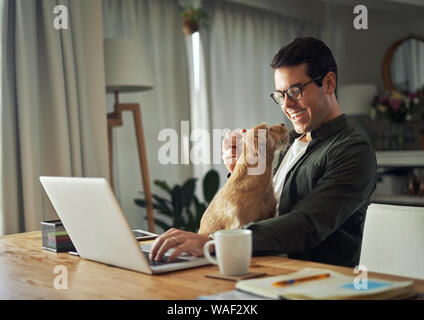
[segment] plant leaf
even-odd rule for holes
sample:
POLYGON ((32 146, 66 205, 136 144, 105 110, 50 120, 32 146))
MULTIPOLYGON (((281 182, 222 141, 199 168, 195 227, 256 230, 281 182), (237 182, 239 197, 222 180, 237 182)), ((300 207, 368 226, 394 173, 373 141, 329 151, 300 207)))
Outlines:
POLYGON ((190 207, 193 197, 197 179, 195 178, 191 178, 186 181, 182 187, 182 201, 184 206, 189 207, 190 207))
POLYGON ((187 231, 191 231, 193 232, 197 231, 196 228, 196 221, 195 217, 189 207, 186 209, 188 220, 187 226, 188 225, 187 231))
POLYGON ((200 225, 201 219, 204 213, 207 209, 207 207, 204 203, 200 203, 199 208, 199 209, 196 213, 196 223, 199 227, 200 225))
POLYGON ((182 222, 182 216, 181 218, 183 205, 182 202, 182 190, 181 186, 177 185, 173 187, 172 194, 172 204, 174 209, 173 214, 174 212, 174 225, 178 228, 181 226, 182 222))
MULTIPOLYGON (((159 219, 155 218, 154 220, 156 225, 160 227, 165 231, 166 231, 172 227, 172 226, 165 222, 159 219)), ((147 220, 147 217, 146 218, 147 220)))
POLYGON ((173 211, 168 205, 169 200, 159 197, 161 196, 153 195, 153 198, 157 201, 158 209, 160 212, 168 216, 172 217, 174 216, 173 211))
POLYGON ((154 179, 154 184, 163 190, 167 191, 171 196, 172 194, 172 193, 171 189, 166 182, 167 181, 155 180, 154 179))
MULTIPOLYGON (((135 199, 134 201, 136 205, 137 205, 144 208, 146 207, 146 203, 144 199, 135 199)), ((153 202, 153 208, 158 209, 156 210, 160 210, 161 209, 160 205, 157 204, 153 202)))
POLYGON ((213 169, 212 169, 208 171, 203 180, 203 192, 205 200, 209 203, 210 203, 218 190, 219 186, 219 175, 217 171, 213 169))
POLYGON ((135 199, 134 201, 136 205, 140 206, 141 207, 146 207, 146 204, 144 199, 135 199))
POLYGON ((156 199, 156 201, 165 203, 166 205, 170 204, 168 205, 172 205, 172 202, 170 200, 155 194, 152 195, 152 196, 155 201, 156 199))
POLYGON ((200 226, 200 222, 203 215, 207 208, 205 204, 200 202, 196 196, 195 197, 194 195, 193 200, 195 207, 196 212, 195 215, 195 223, 194 223, 198 229, 200 226))

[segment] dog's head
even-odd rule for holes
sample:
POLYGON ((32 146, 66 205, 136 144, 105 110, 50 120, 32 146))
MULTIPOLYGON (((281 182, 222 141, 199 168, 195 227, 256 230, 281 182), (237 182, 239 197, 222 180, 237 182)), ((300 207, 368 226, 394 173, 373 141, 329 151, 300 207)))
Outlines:
POLYGON ((247 131, 243 140, 243 145, 247 153, 251 156, 258 157, 258 150, 262 150, 266 145, 266 154, 273 155, 276 150, 281 149, 283 150, 287 147, 289 138, 289 131, 283 124, 269 125, 262 123, 258 125, 247 131))
POLYGON ((242 168, 247 167, 248 175, 261 175, 266 172, 266 168, 269 168, 273 160, 275 151, 279 149, 283 149, 287 147, 289 138, 289 132, 285 126, 281 124, 270 126, 265 123, 262 123, 247 131, 242 140, 242 156, 240 156, 236 166, 240 164, 242 168))
POLYGON ((289 131, 284 124, 274 124, 276 125, 268 126, 267 135, 267 148, 269 148, 275 151, 279 149, 283 150, 287 147, 289 140, 289 131))

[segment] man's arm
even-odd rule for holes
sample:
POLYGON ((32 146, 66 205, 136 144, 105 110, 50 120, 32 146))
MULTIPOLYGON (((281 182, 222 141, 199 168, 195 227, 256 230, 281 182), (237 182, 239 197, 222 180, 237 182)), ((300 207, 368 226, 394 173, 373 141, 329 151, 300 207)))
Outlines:
POLYGON ((376 178, 376 165, 375 154, 371 147, 365 142, 357 140, 342 146, 332 154, 325 172, 310 194, 298 202, 291 212, 271 219, 249 224, 243 227, 253 230, 253 254, 304 252, 316 246, 336 230, 355 212, 364 204, 375 188, 376 178))

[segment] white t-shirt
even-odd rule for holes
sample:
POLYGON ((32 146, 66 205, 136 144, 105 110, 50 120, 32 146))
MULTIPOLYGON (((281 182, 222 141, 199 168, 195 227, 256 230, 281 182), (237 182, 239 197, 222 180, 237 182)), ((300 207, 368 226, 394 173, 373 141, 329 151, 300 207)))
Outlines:
POLYGON ((309 142, 305 142, 300 140, 301 136, 295 140, 286 154, 283 159, 276 173, 273 178, 274 193, 277 199, 276 214, 277 217, 279 213, 278 207, 279 209, 279 203, 286 176, 290 169, 293 167, 306 151, 309 142))

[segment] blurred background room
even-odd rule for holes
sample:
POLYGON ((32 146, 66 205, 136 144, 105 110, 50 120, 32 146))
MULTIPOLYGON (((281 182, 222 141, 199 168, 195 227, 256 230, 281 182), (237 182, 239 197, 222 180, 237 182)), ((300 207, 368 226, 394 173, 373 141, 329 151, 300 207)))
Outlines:
POLYGON ((0 235, 41 229, 39 222, 58 218, 39 182, 39 175, 64 176, 104 177, 109 180, 131 227, 161 232, 172 225, 196 232, 196 223, 218 188, 226 182, 227 170, 221 161, 220 144, 226 129, 250 128, 261 122, 291 124, 269 95, 275 89, 271 61, 277 50, 297 37, 313 36, 323 40, 332 50, 338 65, 338 98, 342 109, 355 129, 366 137, 376 150, 379 174, 379 180, 372 202, 424 207, 424 0, 370 0, 360 2, 367 7, 367 29, 356 29, 354 25, 356 0, 89 0, 4 0, 0 2, 1 66, 0 171, 1 175, 0 212, 0 235), (173 132, 177 134, 172 146, 167 144, 173 132), (160 156, 171 159, 168 164, 161 161, 160 156))

